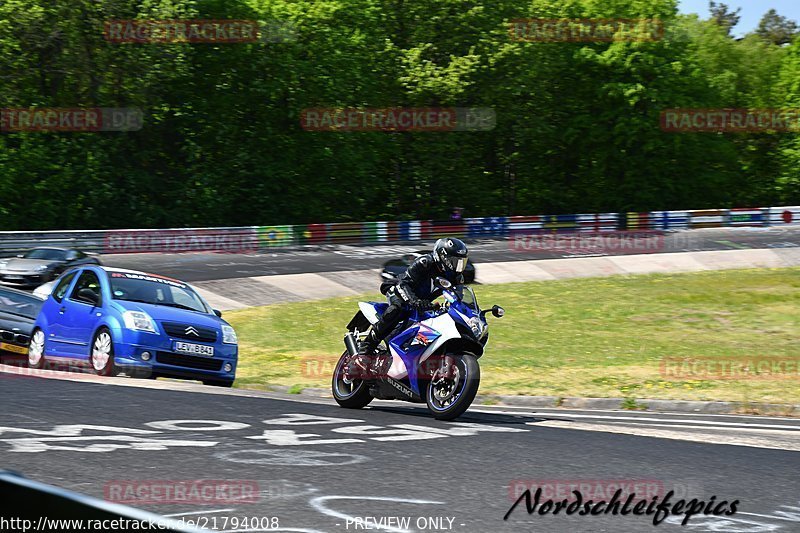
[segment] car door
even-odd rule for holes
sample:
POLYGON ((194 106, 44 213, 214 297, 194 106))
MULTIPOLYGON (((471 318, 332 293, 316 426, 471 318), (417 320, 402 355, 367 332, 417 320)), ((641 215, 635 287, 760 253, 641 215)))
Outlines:
POLYGON ((68 295, 62 303, 64 328, 61 342, 67 352, 82 359, 88 358, 93 334, 103 314, 102 288, 99 276, 94 270, 86 269, 80 272, 76 281, 70 290, 68 295), (97 293, 101 300, 97 304, 82 297, 79 292, 83 289, 90 289, 97 293))
POLYGON ((64 315, 64 301, 78 272, 77 270, 65 274, 57 282, 50 295, 43 304, 41 314, 44 320, 46 330, 47 340, 45 345, 46 349, 45 356, 54 356, 63 355, 66 351, 67 345, 60 342, 64 337, 65 318, 64 315))

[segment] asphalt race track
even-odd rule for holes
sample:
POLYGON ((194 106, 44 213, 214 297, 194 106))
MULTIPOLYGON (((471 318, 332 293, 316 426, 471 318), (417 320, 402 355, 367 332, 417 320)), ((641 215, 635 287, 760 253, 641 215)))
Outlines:
MULTIPOLYGON (((107 265, 159 273, 191 282, 272 275, 379 269, 384 262, 410 252, 432 248, 432 241, 389 245, 337 245, 305 246, 265 253, 241 254, 192 253, 178 254, 150 254, 106 255, 102 260, 107 265)), ((661 246, 649 253, 662 253, 746 249, 792 248, 800 247, 800 227, 771 228, 728 228, 667 232, 661 246)), ((514 249, 514 241, 492 239, 469 241, 471 258, 476 264, 494 262, 595 256, 604 254, 577 254, 555 249, 514 249)))
POLYGON ((1 466, 41 481, 102 498, 123 499, 132 483, 167 484, 182 480, 224 480, 251 488, 244 499, 163 503, 136 502, 137 507, 187 520, 222 531, 244 530, 232 526, 232 519, 276 519, 272 531, 340 533, 348 531, 579 532, 653 531, 652 516, 581 516, 527 515, 524 502, 504 521, 519 487, 579 485, 590 491, 622 484, 652 495, 674 490, 676 497, 739 501, 737 514, 729 517, 694 516, 687 526, 678 525, 683 516, 668 517, 655 531, 800 532, 800 419, 601 411, 535 410, 476 406, 456 423, 435 422, 420 406, 381 401, 362 411, 341 410, 330 400, 247 391, 213 389, 193 384, 43 373, 47 378, 9 374, 6 367, 0 374, 3 406, 0 422, 1 466))

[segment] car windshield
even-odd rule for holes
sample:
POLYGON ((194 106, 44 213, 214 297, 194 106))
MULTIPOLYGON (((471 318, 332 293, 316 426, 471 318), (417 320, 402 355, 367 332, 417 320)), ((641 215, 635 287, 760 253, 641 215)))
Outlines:
POLYGON ((204 302, 196 292, 186 284, 177 280, 144 274, 121 272, 111 272, 109 276, 112 295, 114 299, 180 308, 209 314, 210 311, 204 302))
POLYGON ((42 305, 42 300, 28 295, 5 290, 0 290, 0 313, 12 314, 32 319, 36 318, 42 305))
POLYGON ((47 248, 40 248, 36 249, 30 250, 23 255, 23 258, 28 259, 59 261, 65 260, 66 256, 66 250, 47 248))

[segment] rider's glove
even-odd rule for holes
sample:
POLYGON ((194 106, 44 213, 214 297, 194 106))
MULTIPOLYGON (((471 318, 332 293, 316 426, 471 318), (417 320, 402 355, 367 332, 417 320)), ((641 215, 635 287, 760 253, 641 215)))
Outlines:
POLYGON ((441 309, 441 305, 437 302, 432 302, 424 300, 420 300, 419 309, 423 311, 438 311, 441 309))

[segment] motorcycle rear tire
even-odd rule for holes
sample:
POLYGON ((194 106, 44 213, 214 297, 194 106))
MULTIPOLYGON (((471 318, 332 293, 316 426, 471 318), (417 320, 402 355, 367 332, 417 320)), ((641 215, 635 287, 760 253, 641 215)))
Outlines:
POLYGON ((360 409, 368 405, 373 399, 370 393, 368 384, 361 380, 355 380, 353 388, 349 392, 341 389, 338 387, 347 385, 343 380, 344 365, 349 354, 346 350, 340 358, 334 370, 332 378, 332 393, 335 400, 340 407, 351 409, 360 409))

